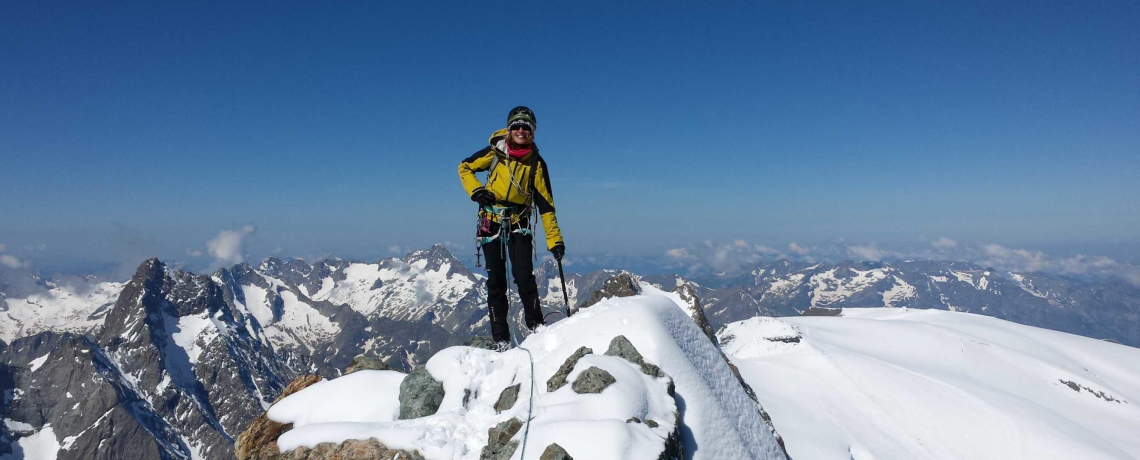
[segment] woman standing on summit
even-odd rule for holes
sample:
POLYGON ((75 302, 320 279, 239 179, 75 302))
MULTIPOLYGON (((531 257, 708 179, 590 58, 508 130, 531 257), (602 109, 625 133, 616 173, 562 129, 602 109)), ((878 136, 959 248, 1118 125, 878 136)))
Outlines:
POLYGON ((548 250, 559 260, 564 256, 565 248, 555 214, 548 167, 534 142, 534 133, 537 126, 535 114, 527 107, 519 106, 509 112, 506 128, 493 132, 488 145, 460 163, 458 169, 461 183, 472 200, 480 204, 477 240, 486 256, 488 275, 488 307, 492 336, 497 349, 504 350, 510 347, 510 333, 507 322, 508 312, 506 265, 508 256, 523 307, 526 326, 532 331, 544 322, 539 302, 531 255, 533 251, 533 219, 536 210, 541 217, 548 250), (474 173, 488 171, 486 186, 480 182, 474 173))

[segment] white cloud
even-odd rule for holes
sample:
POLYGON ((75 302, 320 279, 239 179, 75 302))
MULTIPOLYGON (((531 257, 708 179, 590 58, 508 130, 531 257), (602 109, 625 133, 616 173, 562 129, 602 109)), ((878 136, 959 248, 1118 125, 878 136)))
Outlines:
POLYGON ((200 257, 204 254, 201 251, 197 250, 193 250, 188 248, 187 250, 186 248, 186 254, 192 257, 200 257))
POLYGON ((957 242, 947 237, 943 236, 932 242, 931 244, 934 248, 943 249, 951 249, 957 247, 957 242))
POLYGON ((683 248, 675 248, 673 249, 668 249, 666 252, 666 256, 673 258, 680 259, 687 259, 692 257, 689 253, 687 249, 683 248))
POLYGON ((242 263, 245 257, 242 250, 243 240, 248 236, 254 233, 257 229, 252 225, 248 225, 236 230, 223 230, 214 238, 207 242, 207 251, 210 256, 217 260, 212 264, 214 268, 242 263))
POLYGON ((2 243, 0 243, 0 251, 2 251, 6 250, 6 246, 2 243))
POLYGON ((806 255, 808 251, 807 249, 801 246, 795 242, 791 242, 789 245, 789 250, 793 253, 799 255, 806 255))
POLYGON ((847 246, 847 254, 851 257, 866 261, 880 261, 885 257, 886 253, 873 245, 867 246, 856 245, 856 246, 847 246))
POLYGON ((1038 272, 1069 275, 1115 276, 1140 287, 1140 268, 1127 264, 1121 264, 1108 257, 1100 256, 1086 256, 1082 254, 1061 258, 1051 257, 1040 251, 1010 248, 996 244, 988 244, 983 247, 984 258, 975 262, 976 264, 1012 272, 1038 272))
POLYGON ((2 265, 12 269, 16 269, 21 268, 27 266, 26 263, 21 261, 15 257, 10 255, 0 255, 0 265, 2 265))
POLYGON ((403 251, 402 251, 400 246, 396 245, 391 245, 388 249, 390 253, 398 255, 403 254, 403 251))

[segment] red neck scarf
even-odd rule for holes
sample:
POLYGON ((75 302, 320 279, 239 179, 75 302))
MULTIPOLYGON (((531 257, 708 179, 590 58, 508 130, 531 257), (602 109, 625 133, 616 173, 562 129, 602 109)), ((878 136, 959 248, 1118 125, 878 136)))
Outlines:
POLYGON ((512 157, 516 159, 520 159, 528 154, 532 153, 533 148, 529 145, 526 147, 517 149, 508 143, 507 148, 507 153, 512 157))

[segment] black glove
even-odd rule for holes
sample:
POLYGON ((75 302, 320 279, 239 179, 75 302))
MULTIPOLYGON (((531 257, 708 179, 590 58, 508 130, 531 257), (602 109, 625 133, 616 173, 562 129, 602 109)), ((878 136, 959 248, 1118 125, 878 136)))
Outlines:
POLYGON ((495 197, 493 193, 485 189, 480 189, 471 195, 471 200, 476 202, 483 206, 492 206, 495 202, 495 197))
POLYGON ((565 248, 564 244, 560 242, 555 245, 550 251, 556 260, 561 261, 565 253, 565 248))

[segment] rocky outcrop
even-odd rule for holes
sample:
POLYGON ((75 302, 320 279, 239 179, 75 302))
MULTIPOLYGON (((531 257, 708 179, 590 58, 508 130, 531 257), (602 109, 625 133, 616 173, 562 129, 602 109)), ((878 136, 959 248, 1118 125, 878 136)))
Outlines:
POLYGON ((572 386, 574 392, 580 394, 594 394, 601 393, 603 390, 616 382, 615 378, 608 372, 595 366, 592 366, 578 375, 572 386))
POLYGON ((552 443, 544 450, 540 457, 540 460, 574 460, 561 446, 556 443, 552 443))
POLYGON ((635 277, 631 274, 627 272, 623 272, 615 275, 605 281, 601 289, 594 291, 587 300, 578 306, 579 309, 589 307, 604 299, 616 297, 627 297, 641 294, 641 289, 635 277))
MULTIPOLYGON (((263 460, 276 459, 280 457, 276 441, 283 433, 291 429, 292 425, 285 425, 269 420, 266 414, 262 414, 253 420, 237 437, 234 447, 236 457, 240 460, 263 460)), ((316 375, 302 375, 291 382, 274 402, 275 403, 288 396, 321 381, 320 377, 316 375)))
POLYGON ((347 440, 339 444, 331 443, 322 443, 312 448, 301 447, 272 458, 276 460, 424 460, 423 456, 416 452, 388 448, 375 439, 365 440, 347 440))
POLYGON ((565 385, 569 375, 573 370, 579 359, 588 354, 593 354, 592 349, 583 346, 578 349, 565 361, 551 378, 547 382, 547 392, 553 392, 565 385))
POLYGON ((506 421, 502 422, 488 430, 488 443, 481 452, 480 460, 509 460, 518 447, 519 442, 510 440, 522 428, 523 424, 520 420, 513 418, 506 421))
POLYGON ((620 335, 613 338, 610 343, 605 355, 621 357, 634 364, 638 365, 643 373, 655 377, 663 377, 664 374, 659 367, 644 360, 642 356, 625 336, 620 335))
POLYGON ((357 355, 345 370, 343 375, 347 375, 360 370, 391 370, 391 367, 379 360, 365 355, 357 355))
POLYGON ((673 291, 678 294, 682 301, 690 307, 686 310, 689 315, 702 331, 714 344, 718 344, 714 329, 708 320, 695 289, 692 284, 688 282, 684 282, 676 287, 673 291))
POLYGON ((400 385, 400 392, 399 396, 400 406, 399 419, 402 420, 418 418, 435 414, 443 400, 445 392, 442 383, 435 380, 425 367, 421 366, 416 368, 404 378, 400 385))
POLYGON ((496 413, 500 413, 513 407, 517 400, 521 385, 522 384, 515 384, 504 389, 494 406, 496 413))

